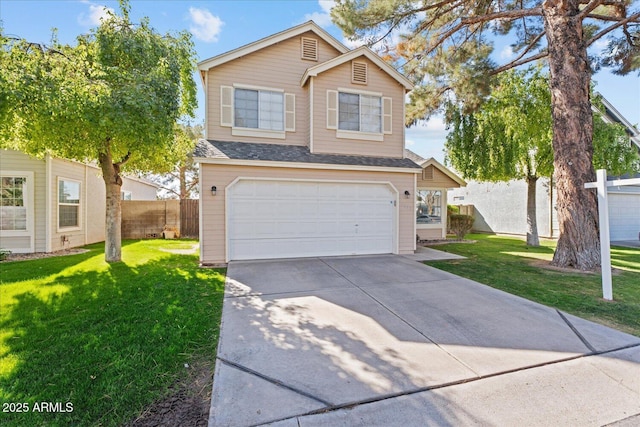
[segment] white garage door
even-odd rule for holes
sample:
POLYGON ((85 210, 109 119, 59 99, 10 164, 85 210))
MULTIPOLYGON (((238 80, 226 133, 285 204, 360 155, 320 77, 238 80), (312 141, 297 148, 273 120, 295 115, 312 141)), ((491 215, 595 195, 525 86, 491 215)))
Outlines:
POLYGON ((610 192, 608 196, 610 231, 610 238, 612 241, 619 240, 637 240, 640 232, 640 193, 636 194, 623 194, 610 192))
POLYGON ((393 253, 395 238, 395 193, 387 184, 329 182, 281 181, 243 179, 238 181, 227 189, 227 204, 228 256, 230 260, 372 254, 393 253))

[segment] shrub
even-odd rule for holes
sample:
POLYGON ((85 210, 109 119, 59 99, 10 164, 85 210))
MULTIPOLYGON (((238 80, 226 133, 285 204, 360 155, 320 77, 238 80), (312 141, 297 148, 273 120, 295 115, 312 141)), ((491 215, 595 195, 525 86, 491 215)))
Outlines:
POLYGON ((470 232, 473 226, 474 218, 469 215, 458 214, 450 215, 450 226, 451 230, 457 237, 457 238, 462 240, 466 234, 470 232))
POLYGON ((12 253, 11 251, 6 249, 1 249, 0 247, 0 261, 4 260, 12 253))

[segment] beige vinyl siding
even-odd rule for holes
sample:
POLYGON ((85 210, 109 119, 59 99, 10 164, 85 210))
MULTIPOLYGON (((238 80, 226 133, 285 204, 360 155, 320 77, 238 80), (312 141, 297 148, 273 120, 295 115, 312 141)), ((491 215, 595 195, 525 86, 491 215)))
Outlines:
POLYGON ((399 194, 398 223, 398 243, 399 253, 413 253, 415 246, 414 224, 415 220, 415 205, 412 199, 408 199, 403 196, 405 190, 413 191, 415 175, 410 173, 396 173, 365 171, 320 170, 306 169, 213 165, 201 164, 202 188, 209 188, 213 185, 217 186, 217 195, 213 197, 210 192, 205 192, 201 198, 202 209, 201 250, 201 263, 210 264, 224 263, 226 258, 225 247, 226 243, 225 226, 225 196, 227 186, 238 177, 253 178, 301 179, 318 180, 372 181, 389 182, 395 187, 399 194))
POLYGON ((460 185, 441 171, 432 165, 425 167, 427 174, 431 173, 434 179, 423 179, 423 173, 417 174, 417 188, 432 188, 436 189, 441 188, 456 188, 460 187, 460 185))
POLYGON ((208 109, 206 113, 207 131, 208 138, 213 140, 274 143, 292 145, 307 145, 309 134, 309 109, 308 86, 300 87, 300 80, 306 69, 317 63, 301 59, 300 45, 302 36, 318 39, 318 48, 319 62, 327 61, 338 55, 338 51, 311 32, 307 32, 219 66, 209 70, 207 77, 207 103, 208 109), (231 127, 220 127, 220 86, 233 86, 234 84, 249 85, 283 90, 287 93, 295 94, 295 132, 285 132, 285 140, 242 136, 233 136, 231 127))
POLYGON ((86 240, 85 244, 100 242, 105 240, 105 203, 106 191, 104 182, 100 170, 96 168, 86 166, 86 190, 81 193, 85 196, 84 204, 86 215, 86 240))
POLYGON ((312 77, 314 88, 313 113, 313 153, 324 153, 402 158, 404 153, 404 88, 395 80, 385 72, 378 68, 375 64, 365 57, 360 57, 355 61, 367 63, 368 83, 364 85, 351 83, 351 62, 346 62, 322 73, 316 77, 312 77), (356 93, 361 91, 380 93, 384 97, 390 97, 393 115, 391 119, 392 134, 383 134, 383 141, 372 141, 353 139, 336 138, 336 130, 327 129, 327 91, 336 91, 340 88, 351 89, 356 93))
POLYGON ((439 227, 435 228, 427 229, 422 229, 418 228, 416 231, 420 240, 438 240, 442 239, 446 237, 445 231, 444 231, 443 227, 439 227))
MULTIPOLYGON (((31 157, 21 152, 13 150, 0 150, 0 170, 7 171, 33 172, 35 182, 27 184, 32 186, 33 196, 34 202, 32 208, 33 220, 34 248, 35 252, 44 252, 46 249, 46 199, 45 195, 46 187, 46 170, 45 161, 31 157)), ((16 248, 25 248, 30 246, 30 237, 22 236, 17 237, 13 236, 5 236, 1 238, 0 247, 7 249, 16 248)))
POLYGON ((51 159, 51 179, 50 183, 51 199, 52 206, 50 211, 51 217, 51 228, 50 232, 51 240, 51 251, 56 251, 71 247, 81 246, 85 244, 85 210, 87 206, 87 187, 85 177, 85 165, 79 163, 58 159, 51 159), (59 199, 58 190, 58 184, 60 179, 80 182, 79 226, 66 229, 65 228, 59 229, 58 214, 58 203, 59 199), (63 244, 62 237, 68 239, 68 243, 63 244))

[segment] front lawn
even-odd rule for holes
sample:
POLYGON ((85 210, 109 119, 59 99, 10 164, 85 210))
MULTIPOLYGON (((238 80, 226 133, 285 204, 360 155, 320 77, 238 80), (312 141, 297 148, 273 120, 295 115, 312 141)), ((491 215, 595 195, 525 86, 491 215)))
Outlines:
POLYGON ((613 303, 602 299, 601 277, 599 273, 585 273, 561 271, 555 271, 545 267, 552 258, 555 245, 555 241, 543 240, 540 247, 528 247, 522 239, 490 235, 474 234, 465 238, 477 240, 477 243, 454 243, 433 247, 436 249, 462 255, 469 259, 429 262, 427 264, 505 291, 635 335, 640 336, 640 250, 617 247, 611 248, 612 266, 617 270, 613 277, 613 303))
POLYGON ((192 366, 204 363, 213 365, 218 338, 224 285, 224 271, 198 268, 198 255, 179 254, 196 242, 164 240, 144 240, 123 242, 122 262, 111 264, 104 263, 104 244, 90 245, 87 253, 33 260, 0 263, 0 402, 2 406, 0 424, 4 426, 45 425, 121 425, 134 419, 145 407, 165 396, 171 385, 186 378, 192 366))

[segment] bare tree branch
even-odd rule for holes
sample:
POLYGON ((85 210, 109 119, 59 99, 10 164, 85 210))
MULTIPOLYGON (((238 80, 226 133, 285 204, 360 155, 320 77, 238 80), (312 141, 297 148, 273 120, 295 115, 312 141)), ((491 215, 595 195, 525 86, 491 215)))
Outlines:
POLYGON ((546 50, 530 57, 524 59, 512 61, 504 65, 493 70, 490 74, 495 75, 499 73, 525 64, 548 56, 548 52, 546 50))
POLYGON ((604 0, 591 0, 586 6, 580 13, 577 18, 579 19, 583 19, 592 12, 596 8, 604 3, 604 0))
POLYGON ((602 37, 612 31, 630 22, 634 22, 640 18, 640 13, 636 13, 608 27, 596 34, 589 40, 586 42, 585 46, 589 46, 602 37))

